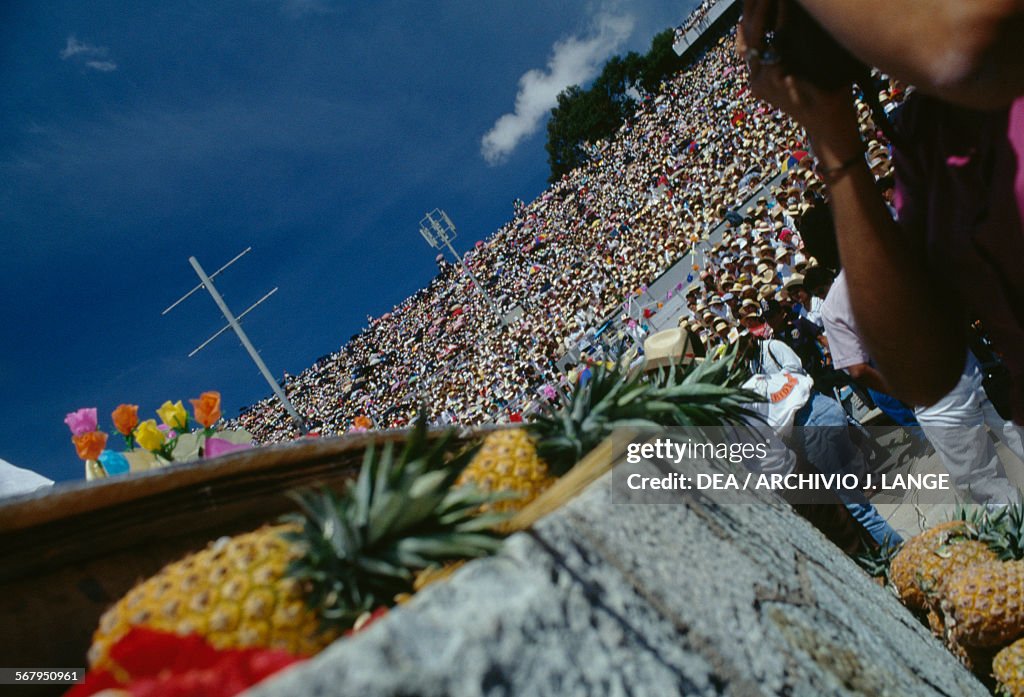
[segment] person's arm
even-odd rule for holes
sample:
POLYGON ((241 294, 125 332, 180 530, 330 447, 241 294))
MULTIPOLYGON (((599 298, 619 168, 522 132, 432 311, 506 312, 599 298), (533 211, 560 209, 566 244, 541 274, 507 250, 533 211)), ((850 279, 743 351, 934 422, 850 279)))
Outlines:
POLYGON ((839 246, 857 324, 873 359, 891 385, 895 396, 915 404, 933 404, 954 388, 962 367, 965 343, 953 319, 940 303, 941 294, 933 292, 923 256, 908 242, 920 231, 902 229, 891 217, 866 162, 850 93, 844 88, 830 94, 784 73, 779 64, 764 64, 747 50, 762 36, 772 4, 763 0, 747 0, 744 17, 737 35, 737 51, 748 60, 751 92, 784 110, 805 126, 823 170, 843 169, 828 177, 839 246))
POLYGON ((836 40, 864 62, 946 101, 974 108, 992 108, 1005 105, 1024 92, 1024 0, 797 0, 836 40))
MULTIPOLYGON (((923 231, 914 228, 922 223, 917 220, 906 221, 903 228, 893 220, 866 164, 861 160, 838 175, 830 183, 838 242, 857 325, 875 362, 891 387, 891 393, 913 404, 932 405, 954 388, 962 369, 965 341, 953 314, 942 300, 944 294, 936 289, 926 269, 924 256, 910 241, 923 238, 923 231)), ((839 115, 818 119, 811 130, 816 152, 824 169, 838 167, 854 158, 863 148, 851 110, 849 118, 839 115)))
POLYGON ((866 363, 862 363, 849 366, 845 369, 849 375, 857 384, 885 394, 891 394, 891 387, 879 371, 866 363))

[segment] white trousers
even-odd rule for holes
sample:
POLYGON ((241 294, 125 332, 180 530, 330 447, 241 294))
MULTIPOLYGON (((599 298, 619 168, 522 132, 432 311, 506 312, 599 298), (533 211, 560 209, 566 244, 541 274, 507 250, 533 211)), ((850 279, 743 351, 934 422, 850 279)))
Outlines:
POLYGON ((954 389, 935 405, 915 408, 915 414, 926 436, 952 477, 957 489, 968 492, 976 503, 1003 504, 1018 501, 1017 491, 1006 476, 994 444, 987 432, 987 427, 1018 457, 1024 460, 1024 429, 999 416, 982 386, 983 375, 977 360, 969 353, 960 380, 954 389))

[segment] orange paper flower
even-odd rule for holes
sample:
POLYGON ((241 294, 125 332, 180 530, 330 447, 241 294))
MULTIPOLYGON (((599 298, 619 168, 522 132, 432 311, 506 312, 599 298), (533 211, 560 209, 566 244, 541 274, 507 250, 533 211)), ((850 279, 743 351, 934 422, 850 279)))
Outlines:
POLYGON ((199 398, 190 400, 194 410, 195 420, 206 428, 211 428, 221 417, 221 396, 219 392, 213 391, 203 392, 199 398))
POLYGON ((72 440, 76 448, 78 456, 83 460, 97 460, 105 447, 107 442, 107 434, 99 431, 91 431, 79 435, 73 436, 72 440))
POLYGON ((139 405, 121 404, 112 413, 112 420, 117 431, 125 436, 130 436, 139 422, 138 413, 139 405))

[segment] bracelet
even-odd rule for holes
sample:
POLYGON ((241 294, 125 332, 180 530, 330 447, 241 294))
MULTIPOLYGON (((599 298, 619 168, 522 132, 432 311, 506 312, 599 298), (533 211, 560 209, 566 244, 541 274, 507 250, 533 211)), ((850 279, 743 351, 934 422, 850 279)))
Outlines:
POLYGON ((837 177, 856 165, 865 161, 863 151, 834 167, 829 168, 819 167, 819 173, 827 185, 833 183, 839 178, 837 177))

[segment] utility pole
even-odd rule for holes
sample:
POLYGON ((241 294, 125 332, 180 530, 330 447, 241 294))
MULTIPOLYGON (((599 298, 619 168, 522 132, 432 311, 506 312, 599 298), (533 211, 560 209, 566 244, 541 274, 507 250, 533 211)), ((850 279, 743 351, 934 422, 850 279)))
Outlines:
POLYGON ((503 326, 505 321, 492 299, 469 268, 460 254, 454 248, 450 242, 457 236, 455 227, 445 211, 437 208, 427 214, 420 222, 419 232, 432 249, 440 249, 443 244, 459 262, 489 306, 492 312, 503 326))
POLYGON ((228 324, 187 355, 192 357, 219 336, 229 329, 233 330, 275 395, 304 435, 307 431, 306 425, 273 376, 238 321, 276 292, 276 287, 238 316, 233 314, 214 285, 212 278, 217 275, 251 250, 250 246, 212 274, 208 276, 194 255, 189 257, 189 261, 200 280, 199 284, 164 310, 161 315, 165 315, 171 310, 198 290, 206 288, 228 323, 228 324))

